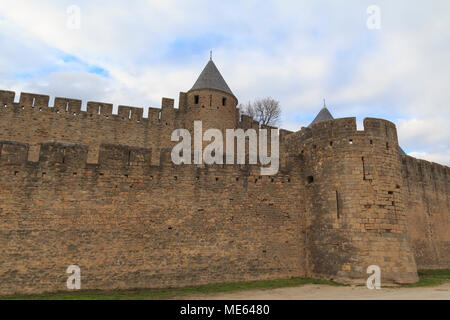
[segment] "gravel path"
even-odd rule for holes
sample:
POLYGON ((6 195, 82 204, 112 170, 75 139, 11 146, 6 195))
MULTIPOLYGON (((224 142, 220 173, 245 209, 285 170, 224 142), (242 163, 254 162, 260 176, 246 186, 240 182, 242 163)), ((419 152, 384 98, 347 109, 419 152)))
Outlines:
POLYGON ((280 299, 297 300, 314 300, 318 299, 331 300, 339 299, 342 300, 370 300, 385 299, 394 300, 398 299, 413 300, 417 300, 421 299, 428 300, 450 300, 450 282, 436 287, 402 288, 382 288, 378 290, 370 290, 362 286, 340 287, 324 285, 306 285, 298 287, 258 290, 250 290, 230 293, 200 294, 179 297, 182 299, 187 299, 198 300, 209 299, 213 300, 217 299, 256 300, 276 300, 280 299))

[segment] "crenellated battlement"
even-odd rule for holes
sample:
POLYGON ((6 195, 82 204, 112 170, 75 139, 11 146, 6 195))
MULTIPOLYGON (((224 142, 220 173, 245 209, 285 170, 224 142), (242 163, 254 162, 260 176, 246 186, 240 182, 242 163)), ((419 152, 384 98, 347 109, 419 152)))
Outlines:
MULTIPOLYGON (((118 105, 117 109, 117 113, 114 113, 114 107, 112 103, 93 101, 87 101, 85 111, 82 107, 82 100, 62 97, 55 97, 53 106, 49 106, 50 96, 41 94, 21 92, 19 96, 19 102, 14 102, 16 94, 14 91, 10 91, 0 90, 0 113, 10 111, 15 113, 26 112, 38 112, 44 114, 59 114, 69 117, 74 121, 81 119, 94 119, 132 121, 146 125, 168 125, 168 120, 172 125, 175 120, 184 120, 180 116, 186 111, 187 97, 186 93, 180 91, 180 97, 178 110, 174 106, 174 99, 162 97, 161 108, 147 107, 147 114, 144 113, 144 108, 124 105, 118 105)), ((238 120, 237 127, 244 129, 257 129, 260 127, 258 122, 246 115, 241 115, 238 120)), ((266 126, 269 128, 277 128, 266 126)))
POLYGON ((294 139, 305 140, 310 138, 333 137, 356 135, 368 135, 381 137, 396 138, 396 129, 395 124, 387 120, 374 118, 365 118, 363 123, 364 125, 364 130, 357 130, 356 119, 355 117, 349 117, 347 118, 341 118, 323 121, 313 124, 311 128, 306 127, 302 127, 301 130, 292 133, 286 136, 286 139, 294 139))
POLYGON ((16 112, 24 111, 25 112, 33 111, 38 112, 62 114, 80 118, 99 117, 108 120, 133 120, 137 122, 156 124, 160 124, 163 120, 166 121, 173 120, 179 110, 174 108, 174 100, 169 98, 162 98, 161 108, 150 108, 146 117, 144 117, 144 108, 131 106, 119 105, 117 109, 117 113, 113 113, 113 104, 104 102, 88 101, 86 105, 86 110, 82 110, 82 100, 70 98, 56 97, 53 106, 49 106, 50 96, 39 94, 21 92, 19 98, 19 102, 14 102, 15 98, 16 92, 0 90, 0 112, 12 110, 16 112))
MULTIPOLYGON (((4 140, 0 142, 0 165, 26 165, 30 163, 37 163, 42 166, 52 167, 53 166, 63 166, 74 168, 85 168, 89 165, 97 165, 103 168, 117 168, 139 166, 152 166, 151 158, 152 148, 143 148, 114 144, 104 143, 99 146, 98 158, 96 163, 87 163, 89 149, 87 145, 58 142, 44 142, 39 144, 39 156, 37 161, 30 161, 30 144, 13 141, 6 141, 4 140)), ((161 165, 165 165, 162 160, 161 165)))
POLYGON ((434 162, 421 159, 418 159, 408 155, 402 155, 402 161, 404 165, 406 165, 417 168, 418 171, 420 171, 419 167, 420 168, 426 168, 430 170, 437 170, 443 172, 447 171, 445 170, 450 170, 450 167, 434 162))
POLYGON ((289 152, 304 152, 327 148, 335 146, 348 147, 348 146, 361 143, 374 145, 376 140, 376 144, 381 144, 387 148, 398 148, 397 132, 395 125, 391 122, 383 119, 369 118, 364 118, 364 130, 358 130, 355 117, 342 118, 324 121, 313 124, 311 128, 303 127, 297 132, 286 134, 282 139, 282 143, 286 145, 289 152))
MULTIPOLYGON (((104 143, 99 146, 97 162, 88 162, 90 149, 87 145, 58 142, 42 142, 34 152, 38 152, 37 162, 30 160, 32 151, 28 143, 5 140, 0 140, 0 167, 6 167, 57 170, 75 169, 98 170, 103 172, 120 173, 129 172, 144 176, 166 168, 178 173, 202 171, 206 174, 210 172, 216 175, 218 174, 234 176, 256 176, 260 178, 260 165, 229 165, 225 164, 201 165, 175 165, 171 158, 171 149, 167 148, 159 150, 159 164, 155 165, 152 161, 152 149, 115 144, 104 143)), ((283 168, 278 175, 285 176, 296 175, 295 168, 283 168)))

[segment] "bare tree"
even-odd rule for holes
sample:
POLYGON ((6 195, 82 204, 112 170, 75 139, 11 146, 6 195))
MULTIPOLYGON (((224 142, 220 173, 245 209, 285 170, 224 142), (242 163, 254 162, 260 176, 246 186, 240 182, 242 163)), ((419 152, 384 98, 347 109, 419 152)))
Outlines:
POLYGON ((249 116, 254 119, 255 119, 255 111, 254 111, 252 103, 249 100, 248 103, 244 105, 242 103, 237 106, 238 110, 239 108, 240 115, 245 115, 249 116))
POLYGON ((245 114, 251 117, 262 125, 266 125, 275 126, 279 125, 281 118, 281 109, 278 101, 271 98, 272 97, 267 97, 267 98, 255 100, 253 103, 249 102, 245 106, 241 104, 239 106, 242 114, 245 114))

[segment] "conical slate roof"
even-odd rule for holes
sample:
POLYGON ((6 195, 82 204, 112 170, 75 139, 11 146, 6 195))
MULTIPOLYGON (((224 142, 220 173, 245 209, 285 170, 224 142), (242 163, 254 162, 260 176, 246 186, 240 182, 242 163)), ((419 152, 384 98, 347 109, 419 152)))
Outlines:
POLYGON ((334 119, 333 117, 327 108, 324 106, 315 118, 308 127, 309 128, 311 128, 313 124, 328 120, 332 120, 334 119))
POLYGON ((230 89, 222 76, 213 61, 209 60, 207 64, 201 73, 191 90, 204 89, 214 89, 223 91, 230 94, 234 96, 234 95, 230 89))

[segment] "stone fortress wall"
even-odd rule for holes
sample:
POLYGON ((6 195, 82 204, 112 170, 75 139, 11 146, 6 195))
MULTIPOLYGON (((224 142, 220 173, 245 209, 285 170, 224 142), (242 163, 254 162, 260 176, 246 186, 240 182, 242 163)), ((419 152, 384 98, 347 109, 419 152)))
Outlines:
POLYGON ((421 269, 450 268, 450 212, 449 190, 450 172, 449 167, 414 158, 409 156, 402 156, 402 175, 408 215, 408 232, 418 268, 421 269))
POLYGON ((14 92, 0 90, 0 295, 65 290, 67 265, 78 264, 82 270, 82 289, 144 288, 194 285, 215 282, 301 277, 310 277, 363 282, 367 277, 366 268, 373 264, 381 266, 383 282, 409 283, 417 281, 417 268, 449 268, 450 260, 448 181, 450 168, 399 154, 395 125, 386 120, 366 118, 363 131, 357 130, 355 117, 325 121, 296 132, 280 130, 280 172, 273 176, 260 176, 259 167, 250 165, 173 165, 170 160, 171 132, 178 128, 191 128, 193 120, 202 119, 205 128, 259 128, 258 124, 248 117, 239 118, 234 96, 215 90, 193 90, 180 94, 180 106, 174 109, 172 99, 162 98, 162 109, 150 108, 148 118, 143 118, 141 108, 119 106, 117 115, 113 114, 111 103, 87 102, 87 111, 81 111, 81 100, 56 98, 53 108, 48 106, 49 96, 21 93, 18 104, 14 102, 14 92))

